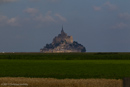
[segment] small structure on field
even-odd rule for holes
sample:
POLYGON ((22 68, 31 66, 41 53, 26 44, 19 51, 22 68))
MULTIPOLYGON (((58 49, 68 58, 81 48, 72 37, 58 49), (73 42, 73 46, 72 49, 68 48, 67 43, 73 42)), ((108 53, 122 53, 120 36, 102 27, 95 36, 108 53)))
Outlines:
POLYGON ((72 36, 68 36, 67 33, 64 32, 63 28, 62 26, 61 34, 60 34, 54 38, 52 43, 48 44, 45 45, 47 46, 44 46, 41 50, 40 48, 40 52, 49 53, 58 53, 73 52, 86 52, 86 48, 82 45, 75 41, 73 41, 73 37, 72 36))
POLYGON ((123 81, 123 87, 130 87, 130 78, 124 78, 123 81))

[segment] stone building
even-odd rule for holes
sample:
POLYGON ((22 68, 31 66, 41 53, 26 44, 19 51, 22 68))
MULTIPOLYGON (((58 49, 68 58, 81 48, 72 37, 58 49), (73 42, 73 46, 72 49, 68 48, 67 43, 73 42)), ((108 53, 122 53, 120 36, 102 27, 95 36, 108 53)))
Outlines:
POLYGON ((62 26, 61 34, 60 34, 56 37, 54 38, 52 44, 59 43, 62 41, 66 41, 66 42, 71 44, 72 42, 73 44, 73 37, 72 36, 68 36, 64 31, 62 26))
POLYGON ((40 48, 40 52, 49 53, 59 53, 74 52, 86 52, 86 48, 82 45, 75 41, 73 41, 73 37, 72 36, 68 36, 64 31, 62 26, 61 34, 60 34, 54 38, 52 43, 48 44, 45 45, 47 46, 44 46, 41 50, 40 48))

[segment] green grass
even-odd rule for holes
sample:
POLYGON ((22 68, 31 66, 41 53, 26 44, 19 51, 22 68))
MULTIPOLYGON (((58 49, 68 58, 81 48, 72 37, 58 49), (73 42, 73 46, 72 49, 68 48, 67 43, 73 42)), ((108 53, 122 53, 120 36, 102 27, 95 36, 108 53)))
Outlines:
POLYGON ((6 59, 1 59, 0 62, 0 77, 33 77, 50 78, 59 78, 57 79, 72 78, 76 79, 83 78, 102 78, 117 79, 121 79, 125 77, 130 77, 130 60, 20 60, 12 59, 14 60, 6 59))

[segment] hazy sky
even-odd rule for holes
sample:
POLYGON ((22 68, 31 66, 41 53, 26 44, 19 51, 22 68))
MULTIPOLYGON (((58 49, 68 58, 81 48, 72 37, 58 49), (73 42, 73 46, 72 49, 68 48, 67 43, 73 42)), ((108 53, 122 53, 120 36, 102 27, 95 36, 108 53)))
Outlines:
POLYGON ((64 30, 68 35, 72 35, 74 40, 80 43, 86 47, 87 52, 130 52, 130 0, 0 0, 0 52, 39 52, 42 47, 46 45, 46 43, 51 43, 54 37, 58 35, 60 33, 63 23, 64 29, 64 30))

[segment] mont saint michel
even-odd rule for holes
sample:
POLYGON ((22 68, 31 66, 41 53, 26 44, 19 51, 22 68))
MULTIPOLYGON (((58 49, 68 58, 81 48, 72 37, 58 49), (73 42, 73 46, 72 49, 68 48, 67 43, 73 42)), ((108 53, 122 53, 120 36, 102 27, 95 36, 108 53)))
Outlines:
POLYGON ((54 38, 52 43, 48 44, 45 45, 47 46, 44 46, 41 50, 40 48, 40 52, 49 53, 61 53, 76 52, 86 52, 86 48, 82 45, 75 41, 73 41, 73 37, 72 36, 68 36, 67 33, 64 32, 63 28, 62 26, 61 34, 60 34, 54 38))

